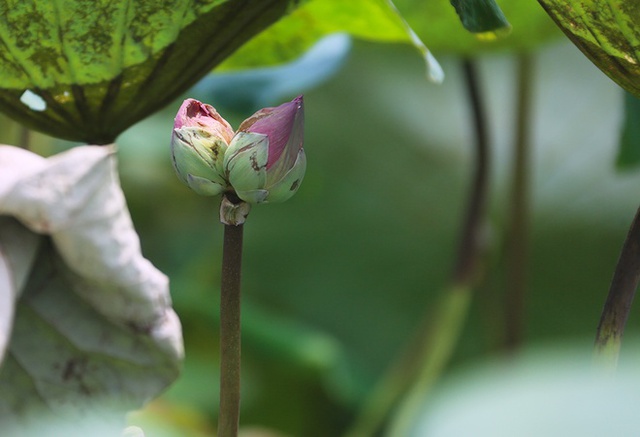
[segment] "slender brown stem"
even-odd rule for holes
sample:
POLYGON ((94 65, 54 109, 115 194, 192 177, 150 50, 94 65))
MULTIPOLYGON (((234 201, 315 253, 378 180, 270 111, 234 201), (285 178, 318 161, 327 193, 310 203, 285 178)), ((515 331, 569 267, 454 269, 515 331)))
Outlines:
POLYGON ((528 252, 529 185, 530 149, 530 126, 532 91, 532 76, 533 60, 530 54, 523 54, 518 57, 517 88, 516 131, 513 155, 513 164, 511 182, 511 208, 507 234, 505 253, 506 269, 505 320, 505 348, 512 351, 521 345, 524 337, 528 252))
POLYGON ((467 208, 460 236, 459 248, 450 280, 435 308, 428 308, 413 340, 379 382, 365 403, 345 437, 371 437, 388 417, 390 411, 405 392, 410 391, 401 403, 398 415, 394 418, 389 435, 396 436, 406 435, 405 427, 432 384, 445 368, 454 350, 466 318, 469 303, 480 265, 482 250, 482 231, 488 194, 489 153, 486 120, 476 66, 472 60, 466 58, 463 65, 465 82, 473 121, 475 157, 473 178, 471 182, 467 208))
POLYGON ((421 349, 419 372, 411 383, 411 388, 400 404, 398 412, 392 420, 388 436, 397 436, 408 435, 411 426, 425 400, 427 394, 449 363, 463 328, 472 294, 478 280, 484 249, 483 229, 487 204, 489 181, 489 146, 486 117, 480 88, 479 77, 475 61, 466 57, 463 61, 463 71, 469 100, 474 131, 475 160, 474 173, 470 188, 468 204, 461 234, 457 256, 448 289, 437 307, 438 312, 434 317, 435 322, 430 328, 421 349))
POLYGON ((473 179, 470 186, 469 201, 466 212, 460 239, 457 256, 452 275, 453 284, 468 285, 475 281, 480 258, 483 224, 488 192, 488 179, 489 153, 486 116, 483 106, 476 66, 470 58, 464 58, 463 63, 464 78, 468 93, 474 131, 475 147, 475 163, 473 179))
POLYGON ((615 367, 626 323, 640 278, 640 207, 634 218, 621 251, 598 327, 595 343, 597 353, 604 355, 615 367))
POLYGON ((224 225, 224 234, 222 266, 220 313, 220 405, 218 425, 218 437, 234 437, 238 436, 240 402, 241 323, 241 286, 241 265, 242 259, 243 225, 224 225))

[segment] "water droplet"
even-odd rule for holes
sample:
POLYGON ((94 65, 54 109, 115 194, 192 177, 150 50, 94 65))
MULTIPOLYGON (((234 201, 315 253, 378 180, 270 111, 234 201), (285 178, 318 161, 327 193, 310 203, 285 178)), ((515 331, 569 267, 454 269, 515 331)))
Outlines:
POLYGON ((27 89, 20 98, 20 101, 32 110, 34 111, 41 112, 46 110, 47 106, 46 102, 42 97, 27 89))

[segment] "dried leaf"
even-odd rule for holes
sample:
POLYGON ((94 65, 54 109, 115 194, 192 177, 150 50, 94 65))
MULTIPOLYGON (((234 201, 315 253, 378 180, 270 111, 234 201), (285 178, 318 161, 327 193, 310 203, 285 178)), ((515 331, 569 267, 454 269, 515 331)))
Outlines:
POLYGON ((0 146, 0 344, 0 354, 5 354, 0 371, 0 415, 4 423, 28 413, 32 407, 40 407, 55 413, 85 411, 105 401, 122 410, 136 408, 157 394, 177 377, 183 353, 180 323, 171 306, 167 278, 141 255, 138 237, 134 230, 117 177, 114 147, 83 146, 47 159, 11 146, 0 146))

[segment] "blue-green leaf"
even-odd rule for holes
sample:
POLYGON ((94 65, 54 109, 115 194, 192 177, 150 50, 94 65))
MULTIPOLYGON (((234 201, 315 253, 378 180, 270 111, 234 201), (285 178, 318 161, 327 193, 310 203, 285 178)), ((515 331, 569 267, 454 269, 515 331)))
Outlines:
POLYGON ((617 159, 617 167, 620 169, 627 169, 634 168, 640 164, 640 100, 631 94, 625 93, 624 107, 625 117, 620 139, 619 148, 617 159))
POLYGON ((510 25, 500 8, 494 0, 451 0, 451 4, 455 9, 463 25, 469 32, 476 33, 494 33, 499 30, 504 29, 509 29, 510 25))

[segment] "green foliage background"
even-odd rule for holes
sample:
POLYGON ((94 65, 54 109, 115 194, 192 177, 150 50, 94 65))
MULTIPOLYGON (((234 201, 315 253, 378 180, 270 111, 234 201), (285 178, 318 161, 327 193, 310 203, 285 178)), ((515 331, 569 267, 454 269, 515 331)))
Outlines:
MULTIPOLYGON (((488 45, 464 31, 449 3, 398 0, 396 4, 416 31, 443 62, 448 77, 440 88, 424 80, 424 65, 411 47, 358 42, 346 68, 323 86, 305 93, 308 173, 297 196, 283 205, 255 207, 246 226, 244 280, 243 425, 257 425, 295 436, 339 436, 352 419, 357 406, 436 301, 449 273, 464 205, 471 163, 469 116, 455 53, 503 52, 482 57, 481 64, 494 142, 489 238, 489 271, 476 295, 453 368, 496 353, 503 337, 504 274, 501 256, 509 186, 508 177, 514 106, 514 52, 532 51, 559 34, 535 2, 504 2, 501 6, 514 30, 509 38, 488 45)), ((543 48, 538 61, 533 128, 534 141, 532 243, 526 334, 531 343, 576 341, 589 350, 621 243, 636 206, 640 176, 634 172, 615 174, 615 147, 621 121, 621 92, 573 48, 566 43, 543 48)), ((121 179, 146 256, 171 278, 173 298, 184 327, 187 356, 183 376, 165 395, 132 421, 147 428, 150 435, 211 435, 215 419, 218 389, 217 324, 222 227, 218 222, 217 199, 197 197, 177 181, 171 168, 168 146, 172 122, 180 100, 127 131, 119 138, 121 179)), ((223 68, 276 62, 255 57, 255 47, 270 41, 278 62, 296 56, 318 37, 340 28, 340 20, 324 27, 304 20, 306 11, 321 4, 313 0, 241 50, 223 68), (303 28, 311 37, 291 46, 286 43, 303 28), (278 46, 295 48, 290 52, 278 52, 278 46)), ((235 126, 249 114, 222 113, 235 126)), ((56 151, 37 138, 38 151, 47 154, 56 151)), ((366 40, 369 30, 352 26, 353 33, 366 40)), ((406 40, 391 30, 387 42, 406 40)), ((631 331, 637 331, 640 321, 631 318, 631 331)))
MULTIPOLYGON (((244 279, 244 379, 243 424, 271 427, 293 435, 316 436, 339 435, 352 416, 354 408, 409 337, 421 317, 437 299, 451 265, 471 164, 469 120, 456 58, 442 58, 449 79, 440 87, 425 82, 423 65, 410 47, 358 43, 345 69, 327 84, 306 93, 306 149, 310 163, 304 184, 294 199, 282 205, 255 207, 247 224, 244 279)), ((621 118, 620 90, 567 43, 545 48, 538 61, 534 119, 534 163, 531 271, 526 326, 527 338, 531 343, 576 341, 589 350, 616 258, 638 197, 638 173, 615 174, 615 146, 621 118)), ((175 305, 184 322, 187 356, 183 378, 153 408, 202 429, 214 419, 217 396, 217 292, 222 228, 217 221, 217 201, 195 196, 175 180, 168 157, 168 134, 177 103, 127 132, 121 139, 121 175, 146 255, 171 277, 175 305)), ((494 143, 492 190, 490 273, 477 295, 453 366, 475 361, 496 351, 502 337, 502 266, 500 260, 507 202, 513 99, 513 59, 508 55, 484 57, 481 63, 491 117, 494 143)), ((226 114, 234 126, 249 114, 226 114)), ((631 332, 639 327, 637 318, 631 317, 631 332)))

